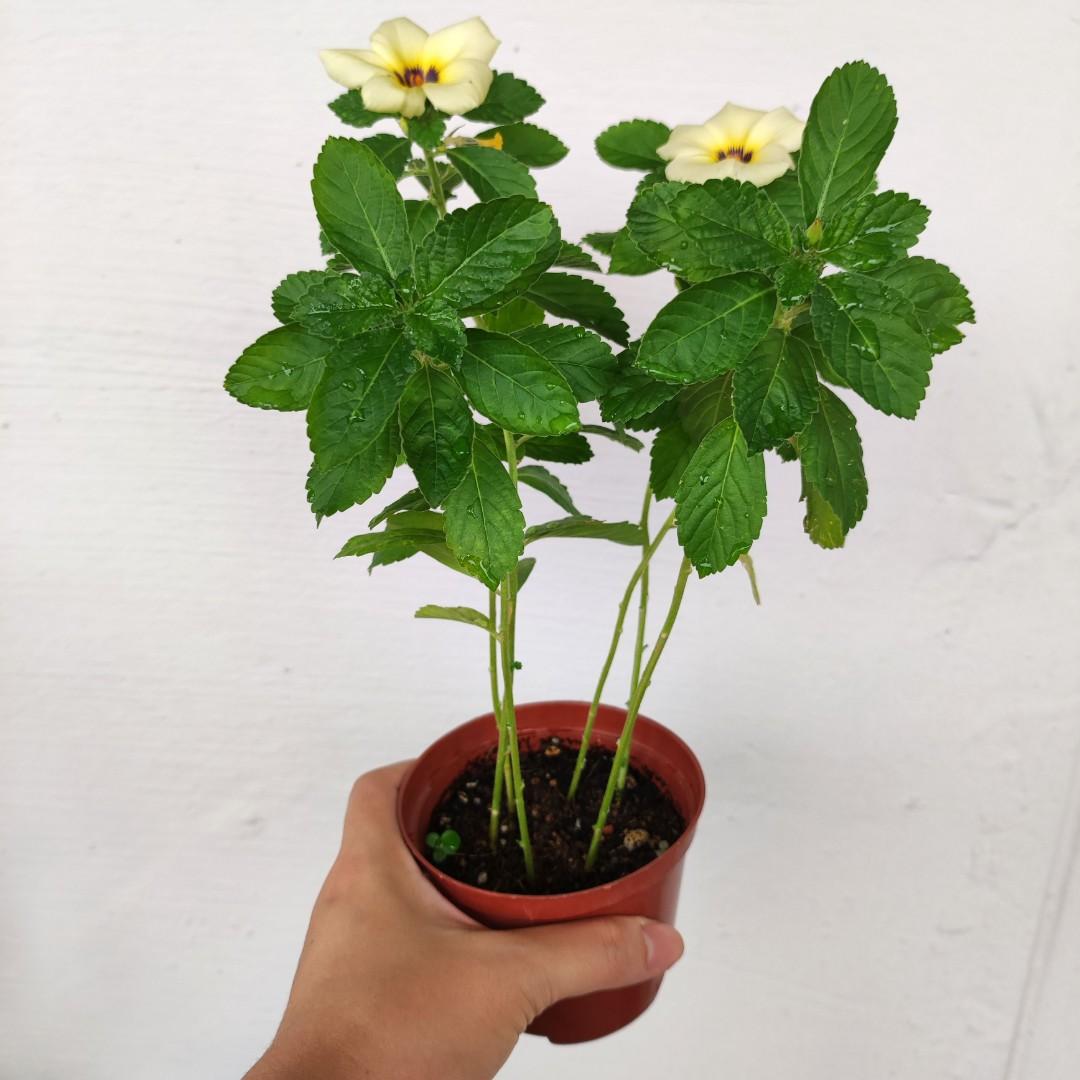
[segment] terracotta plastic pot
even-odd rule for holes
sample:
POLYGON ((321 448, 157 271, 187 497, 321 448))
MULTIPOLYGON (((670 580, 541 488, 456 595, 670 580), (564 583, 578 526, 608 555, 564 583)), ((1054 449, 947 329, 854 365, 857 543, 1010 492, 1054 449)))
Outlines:
MULTIPOLYGON (((694 754, 680 738, 661 725, 640 714, 636 723, 632 761, 647 768, 662 782, 686 821, 685 833, 654 861, 615 882, 576 892, 541 896, 500 893, 479 888, 449 877, 425 857, 423 841, 432 814, 441 797, 469 762, 495 746, 497 728, 490 712, 458 727, 437 740, 417 759, 399 789, 397 807, 399 827, 416 860, 438 888, 462 910, 490 928, 513 928, 606 915, 637 915, 674 923, 684 857, 692 839, 705 797, 704 775, 694 754)), ((535 1020, 528 1030, 560 1044, 596 1039, 624 1027, 648 1008, 659 990, 661 977, 630 987, 559 1001, 535 1020)), ((516 711, 519 736, 525 746, 553 736, 578 741, 588 710, 587 702, 555 701, 518 705, 516 711)), ((613 747, 625 719, 625 709, 601 706, 594 727, 594 745, 613 747)))

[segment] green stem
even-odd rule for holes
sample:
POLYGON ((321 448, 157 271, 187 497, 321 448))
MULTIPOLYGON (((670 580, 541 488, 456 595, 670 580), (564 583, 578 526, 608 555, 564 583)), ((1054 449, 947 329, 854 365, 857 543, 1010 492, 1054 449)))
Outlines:
MULTIPOLYGON (((526 808, 513 694, 514 685, 516 597, 516 566, 504 577, 501 588, 501 635, 504 701, 503 720, 507 738, 514 797, 516 804, 520 838, 528 882, 535 880, 535 869, 526 808)), ((509 432, 503 432, 510 478, 517 488, 517 465, 514 438, 509 432)))
MULTIPOLYGON (((489 590, 489 618, 493 633, 488 635, 489 641, 489 669, 493 710, 498 732, 498 740, 493 785, 493 792, 490 813, 489 832, 490 844, 493 849, 497 846, 500 822, 503 785, 503 768, 506 757, 506 728, 502 715, 498 671, 499 656, 498 651, 498 641, 495 631, 497 623, 496 590, 489 590)), ((512 790, 508 789, 508 803, 512 797, 512 790)))
MULTIPOLYGON (((640 578, 640 588, 637 629, 630 690, 631 697, 639 681, 644 648, 647 618, 649 585, 649 569, 647 563, 640 578)), ((647 486, 643 503, 640 524, 643 536, 643 546, 649 547, 649 518, 652 496, 651 486, 647 486)))
POLYGON ((629 762, 634 728, 641 702, 651 681, 653 674, 669 638, 679 611, 691 569, 690 561, 684 557, 680 567, 671 602, 658 639, 645 666, 628 708, 627 716, 617 744, 614 758, 603 798, 593 832, 585 865, 588 871, 594 867, 614 796, 620 772, 626 769, 629 762))
POLYGON ((437 163, 431 150, 424 148, 424 158, 430 185, 430 198, 435 207, 440 218, 446 216, 447 206, 441 176, 439 172, 437 163))
POLYGON ((672 512, 644 552, 641 560, 630 579, 620 603, 611 641, 589 709, 567 798, 573 799, 576 795, 584 769, 588 749, 601 698, 620 640, 627 612, 636 588, 650 561, 663 540, 675 523, 675 513, 672 512))

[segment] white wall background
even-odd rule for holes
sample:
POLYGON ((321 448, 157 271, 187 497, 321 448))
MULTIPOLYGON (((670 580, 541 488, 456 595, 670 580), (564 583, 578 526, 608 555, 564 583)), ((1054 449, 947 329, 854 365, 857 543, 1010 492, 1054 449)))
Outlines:
MULTIPOLYGON (((319 264, 307 183, 320 142, 339 127, 324 105, 335 93, 315 58, 319 46, 358 45, 397 5, 333 0, 149 4, 132 0, 8 0, 0 17, 0 445, 3 485, 0 782, 0 1076, 5 1080, 236 1079, 270 1038, 284 1000, 312 898, 335 848, 345 794, 355 773, 417 752, 442 730, 486 707, 482 647, 469 630, 410 620, 419 602, 476 602, 475 591, 432 564, 367 573, 330 556, 370 516, 362 509, 315 529, 301 493, 307 458, 301 419, 241 409, 219 389, 227 363, 271 323, 269 291, 286 272, 319 264)), ((1070 0, 578 2, 492 3, 483 12, 504 43, 498 62, 534 82, 550 101, 538 118, 575 148, 540 184, 570 236, 618 225, 634 181, 595 160, 590 139, 612 121, 639 115, 698 123, 727 100, 805 111, 820 80, 837 62, 865 56, 888 72, 901 102, 901 123, 882 181, 921 196, 935 211, 920 251, 950 263, 971 286, 980 319, 965 345, 941 359, 916 426, 859 410, 871 483, 870 511, 842 554, 817 551, 802 536, 794 470, 772 469, 770 514, 755 553, 766 605, 755 611, 738 570, 696 585, 646 709, 687 735, 705 763, 712 795, 689 866, 682 917, 689 952, 648 1019, 613 1039, 572 1051, 529 1040, 504 1071, 509 1078, 588 1077, 626 1065, 635 1075, 752 1080, 1066 1080, 1080 1075, 1080 683, 1077 672, 1080 415, 1076 369, 1080 24, 1070 0)), ((523 602, 521 697, 588 696, 631 554, 569 541, 548 546, 523 602)), ((582 507, 610 518, 635 514, 646 462, 599 446, 599 465, 580 477, 564 468, 582 507)), ((664 298, 658 278, 615 282, 637 332, 664 298)), ((408 12, 433 28, 478 12, 475 4, 414 2, 408 12)))

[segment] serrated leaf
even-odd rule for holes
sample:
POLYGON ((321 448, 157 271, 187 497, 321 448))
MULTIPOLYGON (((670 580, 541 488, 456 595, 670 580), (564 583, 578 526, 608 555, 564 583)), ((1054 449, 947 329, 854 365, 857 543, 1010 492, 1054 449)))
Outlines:
POLYGON ((224 381, 224 389, 239 401, 249 406, 282 411, 305 410, 323 374, 325 358, 333 346, 331 342, 312 335, 295 326, 282 326, 258 338, 230 367, 224 381))
POLYGON ((917 320, 929 339, 934 353, 941 353, 963 340, 964 335, 958 328, 961 323, 975 323, 975 313, 966 288, 949 268, 933 260, 920 257, 913 257, 875 271, 872 276, 905 297, 913 306, 917 320))
POLYGON ((750 455, 735 418, 728 418, 711 431, 696 450, 682 476, 676 492, 677 534, 686 555, 701 577, 721 570, 737 561, 759 535, 767 506, 764 462, 760 454, 750 455))
MULTIPOLYGON (((799 183, 797 171, 791 169, 762 189, 781 212, 795 234, 801 232, 807 223, 804 218, 801 189, 799 183)), ((797 163, 798 154, 793 154, 797 163)))
POLYGON ((547 167, 555 164, 566 156, 568 149, 564 143, 551 133, 533 124, 520 122, 490 129, 479 134, 476 138, 487 139, 498 136, 502 141, 502 150, 515 158, 523 164, 532 167, 547 167))
POLYGON ((573 515, 580 516, 581 512, 576 507, 568 490, 561 480, 543 466, 526 464, 518 467, 517 474, 519 482, 525 484, 546 495, 562 509, 573 515))
POLYGON ((770 326, 776 306, 776 295, 772 283, 758 273, 740 273, 707 281, 682 291, 659 312, 642 337, 634 362, 641 370, 658 379, 687 384, 701 381, 736 367, 746 359, 770 326))
POLYGON ((930 212, 920 201, 902 193, 889 191, 865 196, 841 210, 825 227, 818 249, 819 253, 832 264, 851 270, 871 271, 903 257, 925 228, 930 212))
POLYGON ((565 434, 580 427, 576 401, 569 385, 556 368, 531 347, 516 338, 472 328, 468 331, 466 348, 459 366, 460 377, 470 400, 477 410, 504 429, 522 434, 548 436, 565 434))
POLYGON ((431 201, 423 200, 404 200, 409 231, 414 247, 418 248, 431 231, 435 228, 439 221, 438 213, 431 201))
POLYGON ((518 559, 524 550, 524 519, 518 494, 503 464, 494 451, 487 436, 478 429, 474 434, 473 454, 466 477, 445 501, 445 529, 448 546, 464 568, 490 587, 495 588, 503 576, 516 568, 518 559))
POLYGON ((363 556, 409 545, 416 546, 426 543, 439 543, 442 539, 442 532, 423 529, 401 529, 394 531, 384 531, 357 535, 349 539, 334 558, 363 556))
POLYGON ((325 517, 362 502, 380 490, 395 467, 400 444, 396 410, 405 385, 415 367, 410 345, 399 327, 372 331, 365 335, 337 345, 327 358, 326 370, 310 401, 307 419, 308 437, 315 460, 309 479, 309 499, 314 513, 325 517))
POLYGON ((792 252, 793 240, 787 221, 763 189, 730 178, 709 180, 702 184, 658 183, 641 192, 631 205, 627 221, 632 239, 647 255, 685 280, 701 282, 732 271, 770 268, 784 262, 792 252))
POLYGON ((735 372, 733 391, 734 413, 751 452, 770 448, 802 430, 818 407, 819 400, 817 374, 812 354, 798 337, 774 329, 769 331, 745 363, 735 372))
POLYGON ((815 336, 831 364, 845 381, 871 405, 887 414, 910 418, 916 415, 928 384, 932 356, 929 342, 918 323, 913 305, 899 292, 872 278, 851 274, 835 274, 822 279, 813 295, 811 311, 815 336))
POLYGON ((475 626, 489 633, 494 633, 495 631, 488 616, 470 607, 458 606, 449 607, 436 605, 424 605, 414 613, 414 618, 448 620, 475 626))
POLYGON ((447 124, 447 116, 437 110, 429 103, 424 112, 419 116, 410 118, 406 121, 408 138, 426 150, 434 150, 442 141, 447 124))
POLYGON ((803 495, 806 505, 803 524, 804 530, 812 542, 825 549, 837 549, 843 547, 846 534, 843 524, 828 502, 817 488, 804 482, 803 495))
POLYGON ((312 286, 323 283, 328 277, 337 276, 333 270, 312 270, 292 273, 285 277, 273 291, 271 305, 275 317, 284 325, 295 321, 292 317, 292 311, 297 301, 305 295, 312 286))
POLYGON ((447 152, 447 156, 479 199, 487 201, 517 195, 536 198, 536 184, 526 166, 505 152, 490 147, 478 146, 451 147, 447 152))
MULTIPOLYGON (((861 440, 857 431, 855 417, 840 398, 825 386, 819 386, 820 404, 809 423, 797 440, 805 490, 812 486, 832 509, 845 533, 855 526, 862 517, 867 505, 867 485, 863 461, 861 440)), ((822 520, 816 523, 818 528, 827 529, 829 522, 822 520)))
POLYGON ((395 179, 400 179, 411 156, 411 149, 409 140, 400 136, 387 133, 380 133, 360 141, 371 150, 395 179))
POLYGON ((611 296, 600 284, 579 276, 558 272, 548 272, 540 275, 527 290, 526 296, 546 311, 560 318, 570 319, 624 346, 628 340, 628 330, 622 314, 611 296))
POLYGON ((642 276, 659 270, 660 266, 641 249, 630 234, 626 227, 615 233, 611 253, 611 258, 608 270, 609 274, 620 274, 630 276, 642 276))
POLYGON ((583 238, 583 242, 605 255, 611 255, 615 241, 618 236, 618 231, 612 232, 593 232, 586 234, 583 238))
POLYGON ((657 152, 657 148, 666 142, 670 135, 670 128, 663 123, 649 120, 630 120, 613 125, 599 135, 595 143, 597 152, 601 159, 614 167, 649 171, 665 166, 665 162, 657 152))
POLYGON ((563 241, 553 266, 575 269, 583 269, 600 272, 601 268, 592 256, 578 245, 563 241))
POLYGON ((578 432, 552 437, 531 437, 519 447, 518 456, 544 461, 566 464, 582 464, 592 459, 593 451, 587 439, 578 432))
POLYGON ((302 295, 296 296, 289 311, 290 319, 308 331, 322 337, 341 339, 356 336, 376 327, 388 325, 399 317, 398 301, 389 283, 377 274, 362 270, 359 274, 327 272, 320 281, 310 281, 302 295))
POLYGON ((406 458, 415 475, 428 506, 439 506, 462 480, 468 467, 473 435, 473 419, 464 395, 451 376, 425 364, 410 378, 403 391, 399 407, 402 440, 406 458))
POLYGON ((729 371, 723 375, 703 383, 689 387, 680 392, 675 402, 677 415, 684 428, 695 441, 699 442, 722 421, 733 415, 732 387, 733 383, 733 373, 729 371))
POLYGON ((617 376, 618 366, 610 347, 597 335, 580 327, 563 325, 537 325, 516 332, 514 336, 520 341, 534 349, 560 373, 569 385, 578 402, 587 402, 599 398, 610 390, 617 376))
POLYGON ((482 328, 495 332, 507 334, 515 334, 522 330, 544 323, 545 314, 539 306, 521 297, 517 297, 496 309, 481 316, 478 321, 482 328))
POLYGON ((455 308, 443 300, 436 297, 427 297, 402 316, 403 325, 407 336, 415 349, 429 357, 452 366, 460 359, 465 345, 465 328, 455 308))
POLYGON ((897 119, 895 96, 883 74, 863 61, 857 61, 838 68, 826 79, 812 103, 799 154, 798 173, 806 223, 819 219, 827 222, 836 211, 866 192, 892 139, 897 119))
POLYGON ((352 89, 330 102, 328 106, 342 122, 354 127, 365 128, 381 120, 390 118, 390 114, 373 112, 365 107, 363 103, 362 92, 358 89, 352 89))
POLYGON ((602 539, 629 546, 637 546, 643 542, 643 534, 639 525, 629 522, 606 522, 583 516, 573 516, 529 527, 524 534, 526 544, 547 538, 575 538, 602 539))
POLYGON ((820 278, 822 267, 820 263, 814 260, 808 260, 804 257, 793 257, 773 271, 773 278, 776 286, 779 303, 784 307, 790 307, 802 302, 810 295, 820 278))
POLYGON ((480 123, 501 124, 515 123, 538 111, 544 103, 543 97, 527 82, 508 73, 496 73, 483 103, 463 116, 467 120, 480 123))
POLYGON ((674 496, 680 480, 695 452, 698 442, 689 435, 683 425, 677 420, 658 431, 653 441, 650 456, 650 485, 656 498, 663 499, 674 496))
POLYGON ((443 299, 464 311, 494 297, 527 273, 541 253, 549 248, 552 232, 556 228, 550 208, 533 200, 518 196, 457 210, 446 217, 425 240, 417 254, 416 279, 419 292, 443 299))
POLYGON ((616 383, 600 402, 602 417, 609 422, 619 424, 629 424, 649 414, 674 398, 679 391, 679 385, 657 380, 632 365, 636 349, 632 348, 617 357, 619 365, 616 383))
POLYGON ((330 242, 358 269, 370 269, 392 280, 410 265, 412 248, 404 205, 392 176, 369 147, 355 140, 335 137, 326 140, 315 166, 312 190, 318 219, 330 242))
POLYGON ((429 505, 418 487, 409 491, 386 506, 369 521, 369 527, 374 528, 383 521, 400 511, 416 511, 429 509, 429 505))

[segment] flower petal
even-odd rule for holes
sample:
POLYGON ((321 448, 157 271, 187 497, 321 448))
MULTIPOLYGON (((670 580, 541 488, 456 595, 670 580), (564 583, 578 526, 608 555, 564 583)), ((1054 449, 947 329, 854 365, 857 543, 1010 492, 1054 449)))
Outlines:
POLYGON ((402 86, 395 76, 384 73, 370 79, 363 85, 362 96, 365 107, 375 112, 402 114, 406 99, 406 88, 402 86))
POLYGON ((474 60, 489 64, 500 43, 492 34, 483 19, 475 17, 447 27, 431 35, 427 40, 423 56, 424 67, 433 66, 440 68, 456 60, 474 60))
POLYGON ((734 176, 736 166, 745 167, 732 158, 723 161, 696 155, 681 155, 667 164, 665 171, 667 179, 675 181, 685 181, 695 183, 703 183, 707 180, 717 178, 725 178, 734 176))
POLYGON ((372 49, 386 60, 389 66, 399 70, 411 64, 419 64, 428 36, 426 32, 409 18, 399 17, 382 23, 373 34, 371 40, 372 49))
POLYGON ((733 161, 736 170, 731 174, 737 179, 761 187, 765 186, 777 179, 793 167, 793 160, 788 153, 777 148, 782 157, 777 156, 776 160, 767 160, 771 155, 763 155, 759 158, 757 154, 752 161, 748 163, 733 161))
POLYGON ((660 157, 669 161, 686 152, 714 154, 718 145, 714 134, 706 125, 677 125, 671 132, 667 141, 656 149, 660 157))
POLYGON ((462 115, 479 106, 486 97, 493 78, 492 70, 482 61, 462 59, 452 62, 441 70, 438 82, 424 84, 424 92, 435 107, 444 113, 462 115))
POLYGON ((718 145, 723 144, 734 146, 742 146, 753 126, 766 115, 763 111, 746 108, 729 102, 716 114, 707 121, 705 126, 713 130, 718 140, 718 145))
POLYGON ((796 117, 786 108, 781 107, 764 114, 750 130, 746 145, 749 150, 756 151, 768 144, 776 144, 788 153, 800 149, 805 123, 796 117))
POLYGON ((361 87, 371 78, 385 74, 385 68, 371 63, 372 54, 366 51, 342 49, 328 49, 320 51, 320 58, 328 75, 334 81, 350 89, 361 87))

